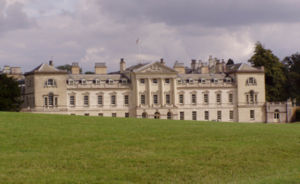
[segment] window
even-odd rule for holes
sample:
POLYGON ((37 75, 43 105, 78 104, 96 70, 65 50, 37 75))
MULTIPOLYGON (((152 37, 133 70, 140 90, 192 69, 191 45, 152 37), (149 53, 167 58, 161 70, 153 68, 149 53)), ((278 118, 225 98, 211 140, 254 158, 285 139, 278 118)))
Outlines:
POLYGON ((193 120, 197 120, 197 113, 198 112, 194 111, 192 113, 192 118, 193 120))
POLYGON ((170 84, 170 79, 165 79, 165 83, 168 84, 170 84))
POLYGON ((69 85, 74 85, 74 80, 70 79, 67 81, 69 85))
POLYGON ((114 81, 111 79, 109 79, 105 82, 108 84, 112 85, 114 81))
POLYGON ((111 97, 111 105, 116 105, 116 97, 117 96, 113 95, 111 97))
POLYGON ((189 79, 186 81, 190 84, 193 84, 194 82, 194 80, 193 79, 189 79))
POLYGON ((234 119, 234 111, 230 110, 229 115, 229 119, 232 120, 234 119))
POLYGON ((205 111, 204 115, 205 119, 205 120, 209 120, 209 111, 205 111))
POLYGON ((129 97, 130 96, 126 95, 124 97, 124 105, 128 105, 129 103, 129 97))
POLYGON ((154 119, 160 119, 160 113, 158 112, 157 111, 154 115, 154 119))
POLYGON ((89 96, 85 95, 84 98, 84 105, 87 106, 89 105, 89 96))
POLYGON ((250 119, 253 120, 255 119, 255 111, 254 110, 250 110, 250 119))
POLYGON ((140 83, 143 84, 145 84, 145 79, 140 79, 140 83))
POLYGON ((246 99, 247 103, 252 103, 250 104, 257 103, 257 95, 252 89, 250 92, 246 94, 246 99))
POLYGON ((49 79, 45 82, 45 86, 56 86, 56 81, 53 79, 49 79))
POLYGON ((81 83, 82 85, 86 85, 87 83, 85 79, 81 79, 81 83))
POLYGON ((181 94, 179 96, 179 102, 180 104, 184 104, 184 96, 185 95, 181 94))
POLYGON ((279 120, 280 118, 280 112, 277 108, 274 112, 274 118, 275 120, 279 120))
POLYGON ((184 120, 184 112, 180 112, 180 120, 184 120))
POLYGON ((192 98, 191 101, 192 99, 192 104, 196 104, 197 101, 196 94, 192 94, 192 98))
POLYGON ((252 86, 257 84, 256 79, 252 77, 251 77, 247 79, 246 84, 246 85, 251 86, 252 84, 252 86))
POLYGON ((125 113, 125 118, 129 118, 129 113, 125 113))
POLYGON ((142 113, 142 118, 147 118, 147 113, 145 112, 142 113))
POLYGON ((141 104, 144 105, 145 105, 145 95, 141 95, 141 104))
POLYGON ((48 99, 48 104, 49 106, 53 106, 54 104, 54 98, 53 94, 49 94, 48 99))
POLYGON ((218 121, 222 120, 222 111, 217 111, 217 119, 218 121))
POLYGON ((233 103, 233 95, 234 94, 230 93, 228 99, 229 97, 229 103, 233 103))
POLYGON ((157 85, 158 81, 157 79, 153 79, 152 81, 155 85, 156 83, 157 85))
POLYGON ((103 96, 102 95, 98 95, 98 105, 103 105, 103 96))
POLYGON ((70 104, 71 106, 75 106, 75 96, 71 95, 73 96, 70 96, 70 104))
POLYGON ((47 108, 48 104, 48 97, 45 97, 44 100, 44 104, 47 108))
POLYGON ((57 106, 58 106, 58 98, 56 96, 54 99, 54 105, 57 106))
POLYGON ((103 117, 103 113, 98 113, 99 118, 100 117, 103 117))
POLYGON ((204 95, 204 103, 207 104, 209 103, 209 97, 207 93, 205 94, 204 95))
POLYGON ((205 81, 207 80, 203 79, 202 78, 201 83, 205 84, 207 82, 205 81))
POLYGON ((171 103, 170 96, 169 94, 166 94, 166 104, 170 105, 169 104, 171 103))
POLYGON ((84 116, 89 116, 90 114, 89 113, 85 113, 84 116))
POLYGON ((221 104, 221 94, 219 93, 217 94, 216 95, 216 100, 217 104, 221 104))
POLYGON ((112 113, 112 117, 117 117, 117 113, 112 113))
POLYGON ((172 114, 173 113, 169 112, 167 114, 167 119, 171 120, 172 118, 172 114))
POLYGON ((178 84, 182 84, 183 82, 180 78, 177 82, 178 84))
POLYGON ((99 85, 100 84, 100 80, 99 79, 95 79, 94 81, 96 85, 99 85))
POLYGON ((121 82, 121 84, 126 85, 128 81, 126 79, 122 79, 121 82))
POLYGON ((153 95, 153 102, 154 104, 158 104, 158 95, 153 95))

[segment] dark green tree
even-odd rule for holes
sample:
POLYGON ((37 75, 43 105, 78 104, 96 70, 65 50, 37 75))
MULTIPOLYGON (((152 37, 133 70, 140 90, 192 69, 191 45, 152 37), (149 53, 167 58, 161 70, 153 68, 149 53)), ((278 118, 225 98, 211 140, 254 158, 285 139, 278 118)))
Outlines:
POLYGON ((231 58, 229 59, 228 60, 226 64, 227 65, 233 65, 234 63, 234 62, 231 58))
MULTIPOLYGON (((72 65, 67 64, 65 65, 57 66, 56 68, 60 70, 65 70, 70 73, 71 73, 72 65)), ((80 67, 80 73, 82 73, 82 69, 80 67)))
POLYGON ((284 71, 284 66, 280 61, 278 57, 273 54, 271 50, 267 49, 265 49, 263 45, 259 42, 257 42, 255 47, 254 54, 250 59, 249 62, 253 65, 251 66, 257 67, 264 66, 265 70, 265 75, 266 93, 266 97, 267 101, 281 101, 285 100, 289 97, 285 88, 285 84, 287 80, 284 71))
POLYGON ((300 102, 300 54, 298 53, 292 55, 291 56, 285 57, 282 63, 284 64, 285 68, 285 74, 287 78, 286 88, 290 97, 294 99, 295 98, 296 98, 298 105, 300 102))
POLYGON ((0 111, 19 111, 22 103, 21 96, 21 90, 16 80, 10 77, 8 77, 4 74, 1 74, 0 77, 0 111))
POLYGON ((86 74, 95 74, 95 73, 91 71, 87 71, 87 72, 84 73, 86 74))

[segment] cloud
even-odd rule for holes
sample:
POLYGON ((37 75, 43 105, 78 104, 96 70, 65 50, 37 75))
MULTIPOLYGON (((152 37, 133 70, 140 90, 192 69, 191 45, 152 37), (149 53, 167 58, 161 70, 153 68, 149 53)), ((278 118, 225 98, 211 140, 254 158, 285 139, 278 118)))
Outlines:
POLYGON ((8 2, 4 0, 0 0, 0 34, 3 33, 10 31, 27 28, 33 25, 35 23, 31 20, 30 20, 24 12, 23 9, 23 4, 19 3, 20 2, 8 3, 8 2))
POLYGON ((200 59, 206 61, 210 55, 226 60, 231 58, 238 62, 246 62, 251 56, 255 42, 259 40, 281 58, 300 50, 298 31, 300 27, 299 14, 295 9, 299 3, 295 0, 281 1, 277 0, 269 1, 247 0, 237 1, 230 0, 216 1, 189 0, 185 1, 173 0, 158 1, 132 0, 113 1, 109 0, 75 0, 59 1, 22 0, 8 1, 0 0, 0 66, 8 64, 23 67, 23 71, 30 70, 42 62, 46 62, 53 57, 55 65, 71 64, 79 61, 84 70, 93 70, 94 62, 106 62, 110 71, 118 70, 120 58, 125 58, 128 66, 141 62, 156 61, 163 57, 170 67, 178 60, 189 65, 191 59, 200 59), (140 37, 140 44, 136 44, 136 39, 140 37))

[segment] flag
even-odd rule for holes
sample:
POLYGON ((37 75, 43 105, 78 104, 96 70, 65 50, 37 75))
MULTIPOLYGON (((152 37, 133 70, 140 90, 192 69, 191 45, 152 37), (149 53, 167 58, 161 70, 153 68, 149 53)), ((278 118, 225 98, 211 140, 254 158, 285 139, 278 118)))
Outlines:
POLYGON ((139 44, 140 39, 139 38, 136 40, 136 44, 139 44))

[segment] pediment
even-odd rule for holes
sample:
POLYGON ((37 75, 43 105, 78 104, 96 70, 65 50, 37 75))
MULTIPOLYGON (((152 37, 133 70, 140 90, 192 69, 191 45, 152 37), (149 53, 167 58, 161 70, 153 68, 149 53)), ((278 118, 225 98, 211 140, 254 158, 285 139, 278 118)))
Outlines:
POLYGON ((145 67, 142 67, 135 71, 137 73, 141 73, 146 74, 144 73, 164 74, 177 74, 177 71, 173 70, 173 69, 166 66, 165 65, 158 62, 154 63, 153 63, 143 66, 145 67))

